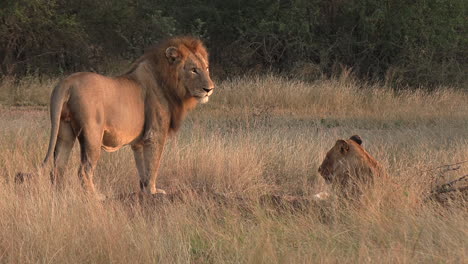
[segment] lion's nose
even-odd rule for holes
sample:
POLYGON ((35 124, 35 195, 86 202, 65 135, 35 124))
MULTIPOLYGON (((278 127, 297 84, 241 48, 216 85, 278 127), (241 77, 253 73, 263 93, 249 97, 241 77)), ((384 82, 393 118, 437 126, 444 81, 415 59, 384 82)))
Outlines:
POLYGON ((202 89, 208 93, 214 89, 212 88, 204 88, 202 89))

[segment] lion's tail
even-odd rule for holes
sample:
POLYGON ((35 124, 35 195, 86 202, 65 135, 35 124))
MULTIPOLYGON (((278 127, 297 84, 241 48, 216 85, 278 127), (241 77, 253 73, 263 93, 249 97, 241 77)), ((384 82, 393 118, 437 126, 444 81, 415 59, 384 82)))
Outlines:
POLYGON ((48 161, 54 150, 57 142, 61 114, 64 102, 68 99, 69 89, 68 85, 64 84, 64 82, 60 82, 54 89, 51 96, 50 107, 51 131, 48 149, 46 156, 41 166, 44 167, 48 161))

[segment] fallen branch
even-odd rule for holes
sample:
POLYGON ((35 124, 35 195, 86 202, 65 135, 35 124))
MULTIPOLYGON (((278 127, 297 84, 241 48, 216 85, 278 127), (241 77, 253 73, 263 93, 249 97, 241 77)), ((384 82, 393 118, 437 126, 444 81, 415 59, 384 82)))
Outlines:
POLYGON ((443 184, 436 188, 433 192, 441 193, 450 192, 453 188, 453 191, 462 188, 468 188, 468 185, 456 188, 452 186, 456 183, 459 182, 460 182, 465 179, 467 182, 468 180, 468 175, 464 175, 464 176, 450 182, 443 184))
POLYGON ((441 165, 441 166, 427 170, 421 171, 423 172, 427 172, 443 168, 450 168, 451 171, 452 170, 457 170, 462 167, 460 166, 453 168, 451 168, 450 167, 466 163, 468 163, 468 160, 464 161, 463 161, 452 164, 441 165))
POLYGON ((458 192, 462 194, 468 194, 468 174, 467 174, 447 183, 441 185, 434 188, 424 200, 425 201, 434 199, 440 200, 441 196, 439 195, 447 194, 453 192, 458 192), (461 186, 456 186, 454 185, 463 181, 466 181, 466 184, 462 184, 461 186))

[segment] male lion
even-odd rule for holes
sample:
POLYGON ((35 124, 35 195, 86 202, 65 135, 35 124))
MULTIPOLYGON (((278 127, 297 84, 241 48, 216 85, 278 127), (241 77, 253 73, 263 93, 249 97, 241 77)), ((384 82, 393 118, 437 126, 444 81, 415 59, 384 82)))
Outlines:
POLYGON ((208 54, 203 44, 200 40, 189 37, 176 37, 164 41, 140 57, 125 74, 115 77, 108 77, 93 73, 76 73, 69 76, 59 83, 52 92, 50 112, 51 122, 51 135, 47 154, 42 165, 47 163, 52 153, 54 154, 54 168, 51 174, 52 183, 61 184, 63 172, 76 138, 79 142, 81 151, 81 165, 79 169, 79 176, 85 189, 100 199, 105 198, 96 191, 93 181, 93 174, 102 149, 109 152, 115 151, 126 145, 130 145, 133 151, 140 180, 141 192, 153 194, 166 192, 156 188, 157 173, 164 146, 170 132, 177 131, 186 112, 194 107, 198 102, 205 103, 213 92, 214 84, 209 75, 208 54))
POLYGON ((325 158, 318 170, 327 183, 331 183, 333 187, 339 191, 338 193, 348 197, 358 195, 362 193, 362 188, 373 184, 374 178, 383 175, 383 171, 381 165, 361 146, 362 140, 357 134, 346 140, 337 140, 335 146, 327 153, 325 158))

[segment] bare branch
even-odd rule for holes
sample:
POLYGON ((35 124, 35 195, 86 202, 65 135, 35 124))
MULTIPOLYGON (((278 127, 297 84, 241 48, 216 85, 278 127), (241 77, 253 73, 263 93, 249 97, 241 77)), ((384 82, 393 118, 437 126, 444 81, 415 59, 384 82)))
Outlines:
POLYGON ((449 168, 449 170, 458 170, 461 166, 456 167, 454 168, 450 168, 450 167, 466 163, 468 162, 468 160, 463 161, 452 164, 442 165, 438 167, 422 171, 423 172, 427 172, 443 168, 449 168))

